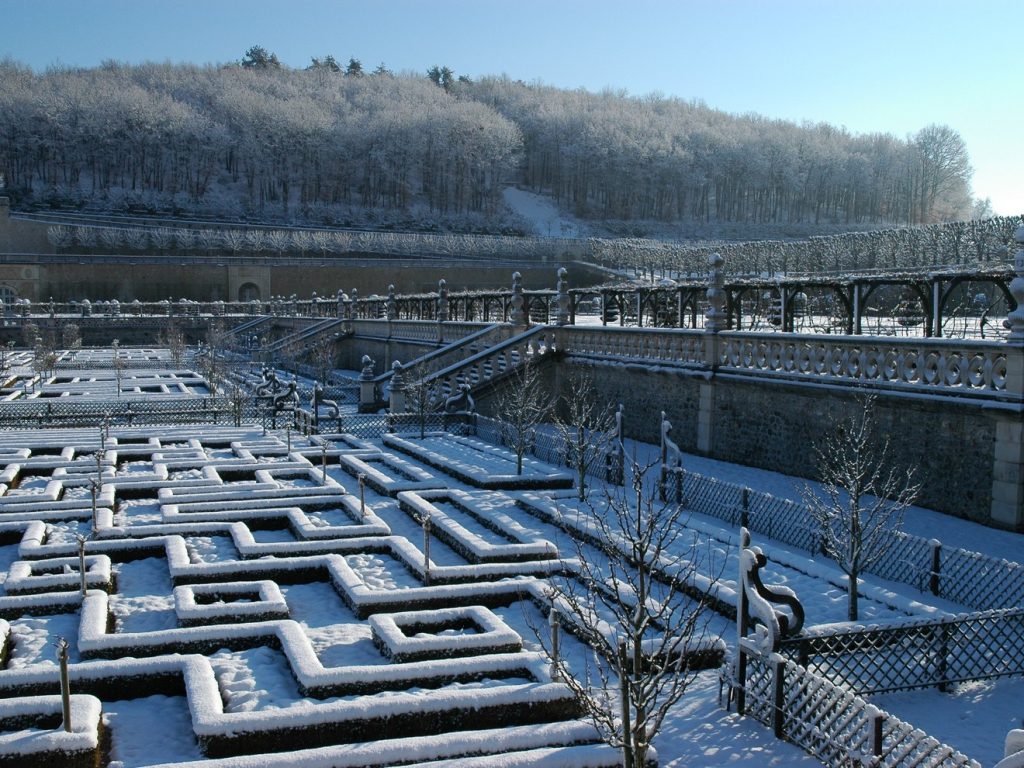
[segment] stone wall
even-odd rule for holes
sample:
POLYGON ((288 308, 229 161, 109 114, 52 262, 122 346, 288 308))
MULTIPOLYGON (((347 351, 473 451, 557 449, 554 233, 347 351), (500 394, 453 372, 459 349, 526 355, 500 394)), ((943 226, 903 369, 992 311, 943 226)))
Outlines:
MULTIPOLYGON (((657 445, 661 410, 673 424, 672 436, 683 451, 699 454, 697 439, 701 384, 709 381, 713 392, 711 449, 703 453, 717 459, 803 477, 815 477, 813 446, 821 433, 857 411, 856 391, 816 386, 803 386, 729 376, 706 377, 700 374, 648 370, 641 366, 610 365, 568 358, 559 377, 563 390, 574 374, 589 375, 602 402, 625 405, 625 436, 657 445)), ((979 407, 953 401, 880 394, 875 405, 879 434, 889 436, 893 460, 901 468, 916 467, 916 477, 922 484, 921 505, 961 517, 991 524, 990 512, 996 418, 979 407)))
MULTIPOLYGON (((473 260, 394 258, 371 254, 348 254, 302 263, 268 254, 220 254, 226 263, 219 264, 215 253, 206 264, 174 265, 175 253, 145 254, 120 253, 116 256, 60 255, 55 262, 56 248, 47 240, 47 223, 10 218, 5 196, 0 198, 0 251, 8 260, 0 269, 0 288, 7 287, 21 299, 66 301, 89 300, 154 301, 170 298, 186 298, 198 301, 266 299, 273 295, 309 297, 314 291, 321 297, 334 297, 339 290, 347 292, 356 287, 361 295, 386 294, 391 283, 400 294, 435 292, 440 279, 446 279, 449 291, 495 289, 510 286, 512 271, 521 271, 525 289, 554 288, 558 263, 473 260)), ((607 279, 606 273, 589 265, 570 262, 574 286, 594 285, 607 279)))

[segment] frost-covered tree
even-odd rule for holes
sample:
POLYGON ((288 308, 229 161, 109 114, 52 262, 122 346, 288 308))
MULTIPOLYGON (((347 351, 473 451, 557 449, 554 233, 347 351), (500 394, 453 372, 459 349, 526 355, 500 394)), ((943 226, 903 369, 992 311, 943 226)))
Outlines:
POLYGON ((913 504, 920 491, 920 484, 914 480, 915 469, 899 467, 893 462, 889 448, 889 435, 879 433, 876 422, 876 399, 874 395, 865 394, 858 396, 856 413, 831 426, 813 446, 821 490, 805 485, 802 495, 819 535, 822 552, 836 561, 848 578, 848 620, 858 620, 858 580, 862 572, 886 556, 894 540, 892 534, 901 527, 904 510, 913 504))
POLYGON ((516 474, 522 474, 524 456, 533 447, 538 427, 547 419, 554 405, 554 399, 543 383, 536 360, 527 355, 509 374, 496 405, 496 414, 501 422, 501 439, 516 454, 516 474))
POLYGON ((561 442, 567 449, 566 464, 572 468, 576 477, 577 493, 579 501, 585 500, 590 485, 588 477, 595 467, 604 465, 611 446, 615 425, 614 410, 607 404, 599 403, 592 381, 588 377, 575 375, 568 381, 568 394, 561 397, 561 408, 555 414, 554 425, 561 442))
POLYGON ((552 609, 565 615, 565 625, 594 651, 581 670, 564 653, 555 657, 549 644, 543 643, 556 673, 573 690, 608 745, 622 749, 625 768, 645 768, 651 744, 671 710, 681 700, 699 668, 694 654, 715 646, 708 640, 705 591, 694 588, 697 562, 702 559, 684 526, 685 514, 680 504, 661 503, 645 478, 651 468, 633 461, 627 467, 627 486, 608 490, 600 502, 591 501, 569 524, 586 532, 573 537, 576 548, 576 572, 553 583, 552 609))

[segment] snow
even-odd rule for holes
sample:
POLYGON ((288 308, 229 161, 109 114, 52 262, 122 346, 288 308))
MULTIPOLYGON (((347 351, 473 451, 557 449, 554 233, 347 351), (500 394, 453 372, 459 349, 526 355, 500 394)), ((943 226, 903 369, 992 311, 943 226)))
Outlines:
MULTIPOLYGON (((277 436, 197 426, 151 445, 109 450, 110 458, 131 456, 129 471, 105 481, 101 534, 89 543, 88 564, 108 563, 116 582, 110 595, 94 589, 79 612, 76 579, 73 532, 88 530, 88 495, 25 507, 29 496, 8 498, 11 531, 25 533, 21 544, 0 545, 0 583, 52 566, 62 571, 28 578, 66 579, 68 591, 26 596, 0 595, 5 614, 49 601, 59 613, 11 618, 12 652, 0 681, 55 680, 54 639, 70 639, 75 679, 171 670, 183 677, 188 695, 145 695, 126 701, 103 701, 103 712, 112 732, 112 760, 124 767, 203 760, 195 734, 245 749, 243 733, 252 729, 298 729, 454 707, 468 710, 488 702, 516 707, 558 698, 564 690, 548 681, 538 639, 548 628, 538 606, 557 559, 587 558, 600 567, 602 554, 590 544, 574 545, 566 528, 591 529, 572 491, 481 490, 451 476, 449 469, 470 467, 482 477, 509 476, 509 452, 472 440, 438 436, 394 439, 356 448, 339 442, 334 449, 348 452, 347 472, 334 462, 322 486, 318 452, 294 433, 291 453, 277 436), (422 514, 431 517, 430 584, 424 579, 422 514), (378 473, 365 490, 367 517, 360 521, 358 487, 352 472, 378 473), (374 630, 382 646, 420 660, 395 665, 374 644, 374 630), (396 484, 437 481, 448 488, 406 490, 396 484), (108 656, 116 661, 82 661, 77 651, 108 656), (399 457, 388 444, 416 449, 399 457), (117 620, 113 633, 106 626, 108 612, 117 620), (138 661, 116 658, 121 651, 139 657, 138 661), (114 487, 132 491, 123 499, 114 487), (151 739, 158 722, 162 738, 151 739)), ((814 766, 817 762, 749 718, 740 718, 718 706, 718 672, 700 673, 655 740, 661 765, 814 766)), ((458 748, 476 739, 496 750, 515 750, 501 764, 578 765, 594 748, 551 746, 577 725, 567 723, 307 749, 265 758, 231 758, 202 764, 230 766, 283 765, 365 765, 374 753, 384 762, 418 763, 436 757, 471 766, 458 748)), ((916 691, 875 698, 876 704, 989 765, 1001 756, 1006 730, 1020 725, 1020 679, 959 685, 954 692, 916 691)), ((804 602, 811 633, 845 626, 845 578, 832 563, 763 539, 769 559, 764 581, 793 588, 804 602)), ((964 610, 907 586, 868 578, 861 587, 864 623, 920 621, 964 610)), ((914 532, 996 556, 1020 560, 1022 538, 915 508, 907 520, 914 532)), ((735 599, 736 535, 716 520, 694 516, 680 546, 699 541, 701 568, 721 575, 717 595, 725 602, 735 599)), ((803 480, 685 455, 685 469, 797 500, 803 480)), ((573 669, 581 670, 590 653, 569 635, 561 646, 573 669)), ((712 613, 708 631, 733 642, 734 625, 712 613)), ((535 460, 527 463, 527 477, 548 478, 559 472, 535 460)), ((54 477, 74 455, 48 456, 54 477)), ((652 457, 656 447, 630 443, 627 449, 652 457)), ((32 455, 11 454, 8 463, 31 463, 32 455)), ((32 482, 49 492, 45 474, 32 482)))
POLYGON ((532 225, 534 233, 546 237, 579 238, 588 236, 589 230, 587 223, 561 211, 552 203, 550 197, 513 187, 506 187, 503 191, 504 201, 514 212, 532 225))
POLYGON ((1003 756, 1004 737, 1011 729, 1020 728, 1024 719, 1024 678, 1017 677, 994 680, 961 683, 945 693, 933 689, 903 692, 872 696, 869 700, 880 708, 914 725, 934 737, 987 766, 994 766, 1003 756))

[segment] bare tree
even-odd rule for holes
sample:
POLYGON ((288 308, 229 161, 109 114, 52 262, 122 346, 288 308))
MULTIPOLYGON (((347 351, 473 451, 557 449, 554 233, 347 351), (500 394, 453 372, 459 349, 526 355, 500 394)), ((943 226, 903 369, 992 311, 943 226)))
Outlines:
POLYGON ((234 422, 235 427, 241 426, 242 421, 247 407, 252 399, 252 393, 248 390, 237 383, 233 383, 228 389, 227 396, 234 422))
POLYGON ((184 356, 186 349, 186 341, 183 332, 172 320, 165 329, 161 332, 159 341, 162 345, 167 347, 172 361, 176 366, 180 364, 184 356))
POLYGON ((573 375, 569 381, 569 394, 562 398, 562 411, 555 416, 554 424, 561 443, 567 447, 566 463, 574 470, 579 501, 585 500, 588 488, 587 476, 597 465, 605 465, 615 425, 614 411, 607 405, 598 405, 592 381, 588 377, 573 375))
POLYGON ((121 356, 120 341, 114 338, 111 344, 112 350, 112 365, 115 375, 117 390, 117 396, 120 397, 122 389, 122 385, 123 379, 128 363, 127 359, 121 356))
POLYGON ((645 767, 650 745, 671 708, 681 699, 699 669, 709 665, 709 657, 722 653, 721 641, 709 639, 705 614, 706 593, 693 587, 697 561, 696 542, 685 533, 682 505, 659 502, 646 476, 652 465, 642 466, 634 458, 629 467, 629 488, 609 488, 600 507, 588 502, 589 515, 581 515, 574 526, 589 532, 576 537, 578 570, 573 577, 566 576, 554 585, 552 609, 565 614, 568 629, 589 645, 593 652, 582 669, 572 669, 571 661, 553 651, 553 643, 542 641, 555 673, 573 690, 607 743, 623 750, 623 765, 629 768, 645 767), (581 539, 589 539, 594 546, 589 548, 581 539))
POLYGON ((553 398, 543 385, 537 363, 529 356, 523 358, 522 364, 512 370, 505 389, 498 401, 496 409, 497 415, 502 423, 502 439, 516 455, 517 474, 522 475, 523 457, 534 443, 538 426, 543 423, 550 413, 554 402, 553 398))
POLYGON ((307 358, 314 370, 314 375, 316 379, 326 384, 331 371, 334 367, 335 352, 333 335, 320 335, 313 343, 307 353, 307 358))
POLYGON ((79 349, 82 345, 81 333, 79 326, 75 323, 68 322, 63 324, 61 328, 62 342, 62 346, 68 350, 79 349))
POLYGON ((820 535, 822 552, 835 560, 848 578, 848 620, 858 620, 858 579, 861 573, 884 557, 894 540, 892 534, 901 527, 904 510, 915 502, 921 486, 914 480, 915 468, 900 468, 890 459, 889 438, 878 434, 875 421, 876 396, 868 394, 857 397, 858 409, 855 414, 839 423, 813 447, 820 481, 820 491, 805 484, 802 495, 820 535))
POLYGON ((422 363, 402 372, 402 389, 406 398, 406 410, 416 415, 421 439, 425 436, 427 419, 429 415, 441 409, 445 400, 440 380, 429 376, 429 368, 422 363))
POLYGON ((207 334, 207 344, 203 354, 199 359, 201 371, 209 386, 211 395, 215 396, 224 377, 225 361, 221 358, 226 338, 226 333, 221 321, 215 321, 210 324, 207 334))

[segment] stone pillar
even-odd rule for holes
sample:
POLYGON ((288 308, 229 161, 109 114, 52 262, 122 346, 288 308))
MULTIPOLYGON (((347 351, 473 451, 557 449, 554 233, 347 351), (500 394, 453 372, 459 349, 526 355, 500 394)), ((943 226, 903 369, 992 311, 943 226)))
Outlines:
POLYGON ((714 447, 715 389, 714 373, 718 368, 720 353, 720 344, 719 333, 727 327, 725 304, 723 257, 718 254, 713 254, 708 258, 709 270, 709 285, 707 291, 709 306, 705 313, 704 364, 709 373, 699 388, 699 410, 697 420, 697 450, 705 454, 710 454, 714 447))
POLYGON ((402 364, 397 360, 392 363, 392 376, 390 384, 390 393, 389 408, 391 413, 405 413, 407 409, 405 386, 402 364))
POLYGON ((1016 275, 1008 287, 1017 305, 1008 315, 1005 325, 1011 330, 1006 345, 1006 391, 1016 396, 1020 409, 1016 412, 1003 412, 997 415, 993 470, 992 498, 990 514, 993 522, 1001 526, 1024 530, 1024 412, 1024 312, 1024 225, 1016 229, 1015 238, 1018 246, 1014 267, 1016 275))
POLYGON ((436 312, 436 319, 440 322, 446 322, 448 319, 448 292, 446 280, 440 279, 438 282, 438 292, 436 312))
POLYGON ((385 318, 390 322, 396 318, 396 312, 397 304, 395 296, 395 286, 392 284, 388 284, 388 293, 385 305, 385 318))
POLYGON ((514 328, 519 329, 525 329, 528 325, 528 317, 525 310, 525 299, 523 295, 522 282, 522 275, 517 271, 512 274, 513 282, 509 308, 509 321, 514 328))
POLYGON ((561 326, 570 324, 570 316, 571 298, 568 292, 567 270, 563 267, 557 270, 556 298, 556 325, 561 326))
POLYGON ((365 354, 361 359, 362 367, 360 378, 360 411, 372 409, 376 402, 374 375, 374 360, 365 354))

